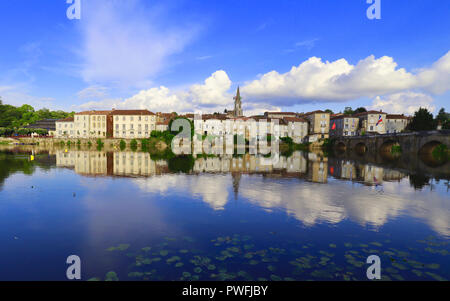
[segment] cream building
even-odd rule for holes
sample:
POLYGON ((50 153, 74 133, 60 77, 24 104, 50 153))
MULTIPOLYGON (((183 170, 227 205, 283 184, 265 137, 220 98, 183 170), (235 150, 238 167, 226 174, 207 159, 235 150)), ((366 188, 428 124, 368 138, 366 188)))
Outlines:
POLYGON ((386 133, 399 133, 403 132, 406 128, 409 122, 409 118, 403 115, 393 115, 390 114, 386 115, 386 133))
POLYGON ((111 137, 111 133, 112 125, 111 120, 112 119, 108 118, 111 111, 83 111, 75 114, 74 119, 74 135, 70 138, 104 138, 111 137))
POLYGON ((149 138, 152 131, 156 130, 156 114, 153 113, 147 110, 113 110, 110 114, 112 119, 113 135, 114 138, 123 138, 127 139, 140 138, 149 138))
POLYGON ((342 115, 331 118, 330 123, 330 136, 335 136, 333 137, 342 136, 356 136, 358 133, 359 123, 359 119, 360 118, 349 115, 342 115))
POLYGON ((309 142, 318 142, 323 140, 329 138, 330 113, 325 112, 320 110, 318 111, 310 112, 300 116, 308 120, 309 126, 309 142))
POLYGON ((371 133, 386 134, 386 118, 387 114, 381 111, 367 111, 369 112, 364 112, 354 115, 354 117, 358 117, 360 121, 359 122, 360 127, 359 132, 360 134, 365 133, 371 133))
POLYGON ((57 138, 69 138, 73 136, 75 131, 74 122, 74 118, 72 117, 68 117, 68 118, 56 121, 55 124, 55 128, 54 137, 57 138))

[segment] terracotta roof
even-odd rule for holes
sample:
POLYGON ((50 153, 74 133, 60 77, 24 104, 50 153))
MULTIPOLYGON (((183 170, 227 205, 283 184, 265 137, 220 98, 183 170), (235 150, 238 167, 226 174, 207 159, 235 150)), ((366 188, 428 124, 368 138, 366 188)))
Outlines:
POLYGON ((358 118, 357 116, 353 115, 346 114, 342 114, 340 115, 334 116, 329 119, 333 120, 347 118, 358 118))
POLYGON ((295 117, 284 117, 283 119, 288 122, 302 122, 307 123, 308 121, 303 118, 295 117))
POLYGON ((321 110, 317 110, 315 111, 309 112, 304 114, 306 117, 306 115, 317 114, 330 114, 326 112, 321 110))
POLYGON ((111 115, 156 115, 152 112, 147 110, 112 110, 111 113, 111 115))
POLYGON ((297 113, 293 112, 265 112, 265 115, 270 115, 268 114, 275 115, 297 115, 297 113))
POLYGON ((157 121, 156 125, 169 125, 170 121, 171 120, 166 120, 158 122, 157 121))
POLYGON ((55 121, 58 122, 72 122, 74 121, 74 117, 67 117, 67 118, 55 121))
POLYGON ((355 116, 362 116, 370 114, 387 114, 387 113, 380 111, 370 110, 372 111, 363 112, 352 115, 355 116))
POLYGON ((385 117, 388 119, 408 119, 408 117, 402 114, 401 115, 399 114, 389 114, 385 117))
POLYGON ((108 115, 112 112, 111 110, 105 111, 100 111, 93 110, 89 111, 85 111, 77 113, 74 114, 76 115, 108 115))

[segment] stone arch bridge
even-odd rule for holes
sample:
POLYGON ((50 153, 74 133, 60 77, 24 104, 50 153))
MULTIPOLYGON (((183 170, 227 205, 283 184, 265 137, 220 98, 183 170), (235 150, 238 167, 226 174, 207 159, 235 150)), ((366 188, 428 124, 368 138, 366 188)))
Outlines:
POLYGON ((362 153, 366 153, 366 152, 375 154, 379 152, 390 152, 393 145, 399 145, 404 153, 413 153, 417 154, 424 153, 431 153, 434 148, 438 145, 443 144, 450 148, 450 130, 442 130, 438 131, 429 131, 406 133, 371 135, 347 137, 337 137, 334 144, 338 150, 353 150, 362 153))

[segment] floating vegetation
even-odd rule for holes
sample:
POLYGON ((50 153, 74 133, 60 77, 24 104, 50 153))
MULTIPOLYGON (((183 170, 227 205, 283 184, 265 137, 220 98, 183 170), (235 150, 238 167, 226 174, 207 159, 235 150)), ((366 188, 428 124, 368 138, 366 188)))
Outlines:
POLYGON ((127 250, 130 246, 129 244, 119 244, 118 246, 114 246, 107 249, 107 251, 123 251, 127 250))
MULTIPOLYGON (((362 241, 355 243, 331 243, 317 250, 313 243, 303 242, 289 242, 282 245, 272 246, 255 242, 251 236, 236 235, 224 235, 206 240, 211 247, 196 249, 191 245, 195 240, 188 236, 178 239, 170 237, 164 237, 160 243, 145 246, 125 255, 135 262, 129 265, 128 278, 143 280, 173 280, 178 279, 184 281, 211 280, 227 281, 236 280, 251 281, 255 280, 264 281, 327 280, 343 280, 347 281, 366 280, 367 257, 371 254, 378 254, 384 263, 382 273, 382 281, 389 281, 416 280, 420 279, 445 280, 446 272, 441 264, 430 262, 420 262, 424 259, 419 254, 432 254, 436 256, 446 256, 448 251, 444 243, 434 238, 418 241, 423 247, 411 252, 411 248, 398 250, 385 240, 368 242, 362 241), (178 248, 181 242, 184 248, 178 248), (246 266, 247 270, 242 270, 242 266, 246 266), (161 273, 157 273, 156 267, 161 273)), ((130 248, 130 244, 121 244, 107 249, 107 251, 124 251, 130 248)), ((110 281, 118 280, 117 274, 108 271, 106 278, 110 281)))
POLYGON ((117 275, 114 271, 111 271, 107 273, 105 277, 105 281, 119 281, 119 279, 117 275))

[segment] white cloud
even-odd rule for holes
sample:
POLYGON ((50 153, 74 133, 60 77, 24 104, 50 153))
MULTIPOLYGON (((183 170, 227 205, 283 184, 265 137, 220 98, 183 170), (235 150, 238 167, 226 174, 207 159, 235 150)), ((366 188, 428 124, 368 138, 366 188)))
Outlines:
MULTIPOLYGON (((209 113, 214 112, 222 112, 226 109, 233 109, 234 100, 232 91, 230 92, 232 82, 225 71, 221 70, 215 72, 201 84, 194 84, 184 90, 171 91, 169 88, 163 86, 142 90, 133 96, 125 100, 113 99, 109 99, 98 101, 91 101, 78 106, 81 109, 106 109, 110 108, 137 109, 147 109, 154 112, 176 112, 180 113, 197 112, 209 113)), ((265 103, 260 103, 244 102, 244 108, 246 115, 254 115, 269 110, 276 111, 281 109, 265 103)))
POLYGON ((155 8, 148 10, 142 9, 146 4, 138 0, 133 1, 88 1, 84 3, 82 19, 80 23, 83 40, 80 54, 83 60, 81 75, 86 82, 117 82, 123 85, 137 85, 141 82, 146 81, 166 67, 168 57, 182 50, 194 36, 196 30, 191 26, 184 25, 182 28, 167 27, 161 19, 160 11, 155 8))
POLYGON ((434 99, 430 96, 422 93, 413 92, 409 91, 407 92, 402 92, 389 95, 383 97, 377 96, 373 101, 371 108, 377 110, 382 110, 386 112, 397 114, 404 114, 402 113, 413 115, 420 107, 425 108, 432 112, 436 109, 432 104, 434 99))
POLYGON ((102 86, 96 85, 92 85, 82 90, 77 93, 78 98, 83 99, 97 99, 106 97, 107 95, 108 88, 102 86))
POLYGON ((293 67, 289 72, 281 74, 276 71, 272 71, 263 75, 258 79, 250 82, 242 88, 242 93, 250 99, 271 99, 276 104, 291 105, 316 101, 321 102, 341 102, 366 97, 372 97, 415 89, 420 89, 432 93, 442 93, 448 90, 450 86, 450 51, 429 68, 421 69, 415 74, 407 71, 403 68, 399 68, 393 58, 386 56, 377 59, 372 55, 360 61, 355 65, 351 65, 344 59, 340 59, 333 62, 323 62, 321 58, 313 57, 298 65, 293 67))

